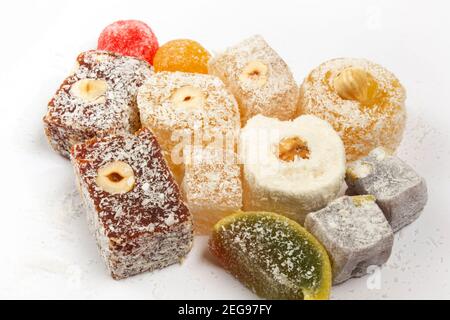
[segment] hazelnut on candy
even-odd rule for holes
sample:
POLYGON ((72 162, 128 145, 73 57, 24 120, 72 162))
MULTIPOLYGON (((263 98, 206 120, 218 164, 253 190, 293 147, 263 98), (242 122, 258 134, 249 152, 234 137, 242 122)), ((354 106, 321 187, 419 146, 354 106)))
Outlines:
POLYGON ((179 183, 182 181, 184 172, 184 147, 208 147, 212 141, 222 145, 217 148, 226 148, 226 142, 230 141, 230 148, 234 150, 240 126, 240 116, 237 102, 233 95, 228 91, 222 81, 214 76, 194 73, 176 72, 156 72, 139 91, 137 100, 142 126, 152 130, 160 143, 167 160, 179 183))
POLYGON ((263 62, 258 60, 254 60, 249 62, 242 70, 242 72, 239 77, 239 80, 246 83, 250 85, 254 85, 256 87, 261 87, 265 85, 268 79, 268 66, 263 62))
POLYGON ((57 91, 48 104, 47 112, 43 119, 45 132, 52 147, 63 156, 69 158, 71 146, 99 136, 126 132, 133 133, 140 128, 139 115, 136 105, 136 97, 138 89, 153 72, 150 65, 145 61, 130 57, 120 55, 112 52, 94 50, 81 53, 77 58, 76 66, 72 72, 62 83, 57 91))
POLYGON ((244 177, 244 209, 250 211, 266 211, 282 213, 302 224, 307 213, 320 209, 336 198, 343 184, 345 173, 345 154, 343 144, 338 135, 328 123, 314 116, 302 116, 292 121, 283 121, 258 115, 249 120, 247 124, 241 131, 240 143, 244 177))
POLYGON ((378 85, 376 81, 371 74, 361 69, 357 68, 350 67, 342 71, 335 77, 334 82, 334 89, 342 99, 358 101, 363 104, 370 104, 378 94, 378 85))
POLYGON ((290 138, 285 138, 280 141, 279 146, 279 158, 284 161, 294 161, 298 157, 305 159, 309 159, 310 151, 306 144, 303 140, 298 137, 288 137, 290 138))
POLYGON ((200 88, 188 85, 180 88, 175 91, 172 95, 170 99, 174 105, 179 108, 192 109, 197 108, 201 109, 204 105, 205 97, 200 88))
POLYGON ((105 262, 108 270, 114 279, 122 279, 144 272, 162 268, 181 261, 192 248, 193 228, 192 216, 182 200, 180 191, 167 166, 155 137, 149 130, 143 129, 134 134, 121 134, 92 139, 83 143, 77 144, 72 148, 71 157, 82 198, 86 207, 87 218, 91 231, 96 238, 101 255, 105 262))
POLYGON ((126 162, 120 161, 115 161, 109 163, 98 169, 97 177, 96 182, 99 187, 105 191, 109 193, 114 194, 126 193, 131 190, 132 190, 135 184, 135 179, 133 169, 126 162))
POLYGON ((94 102, 98 103, 100 102, 104 103, 104 95, 107 91, 108 85, 106 81, 101 79, 82 79, 73 84, 71 89, 71 93, 73 96, 83 100, 87 102, 94 102), (103 97, 102 102, 98 99, 103 97))
POLYGON ((244 40, 211 59, 208 66, 209 73, 220 78, 238 101, 241 113, 241 120, 244 125, 248 119, 258 114, 285 120, 294 118, 297 110, 298 87, 288 66, 273 48, 260 36, 257 35, 244 40))
POLYGON ((328 61, 315 68, 305 79, 300 88, 300 96, 298 104, 298 113, 303 114, 311 114, 329 122, 342 138, 346 149, 347 160, 353 161, 365 156, 376 147, 381 146, 393 153, 401 142, 406 120, 405 104, 406 94, 404 89, 395 75, 381 66, 365 59, 341 58, 328 61))

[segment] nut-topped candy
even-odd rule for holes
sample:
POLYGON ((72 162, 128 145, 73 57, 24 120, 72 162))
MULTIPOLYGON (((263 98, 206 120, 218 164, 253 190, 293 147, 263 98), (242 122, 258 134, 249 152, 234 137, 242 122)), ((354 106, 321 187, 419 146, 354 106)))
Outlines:
POLYGON ((163 157, 159 146, 155 138, 149 130, 143 129, 135 135, 124 134, 92 139, 84 143, 75 145, 72 150, 72 161, 86 208, 89 225, 97 241, 100 252, 113 278, 122 279, 143 272, 161 268, 181 261, 191 249, 193 238, 193 224, 191 215, 181 198, 180 191, 171 174, 163 157))
POLYGON ((338 135, 328 123, 314 116, 302 116, 292 121, 283 121, 258 115, 249 120, 241 132, 241 152, 244 175, 244 210, 262 210, 281 213, 302 224, 307 213, 321 209, 331 201, 335 199, 343 184, 345 173, 345 155, 343 143, 338 135))
POLYGON ((398 231, 418 218, 426 205, 427 199, 427 188, 425 180, 415 172, 413 168, 397 157, 389 154, 389 152, 383 148, 376 148, 368 156, 352 163, 347 169, 346 181, 349 187, 349 192, 353 194, 371 194, 375 196, 377 203, 383 211, 387 219, 390 223, 394 231, 398 231))
POLYGON ((393 74, 379 65, 363 59, 342 58, 327 61, 312 71, 304 81, 300 89, 299 114, 309 114, 317 116, 329 122, 342 138, 346 148, 347 160, 352 161, 367 155, 374 148, 382 146, 393 152, 398 146, 402 138, 406 120, 405 102, 406 96, 404 88, 393 74))
POLYGON ((209 65, 209 73, 217 76, 221 78, 229 89, 237 97, 241 112, 241 120, 244 125, 251 117, 259 114, 284 120, 292 119, 295 115, 298 95, 298 87, 289 68, 279 55, 273 50, 261 36, 253 36, 230 48, 210 60, 209 65))
POLYGON ((89 51, 79 55, 77 59, 77 66, 72 75, 65 79, 58 91, 49 103, 47 113, 43 120, 46 134, 50 143, 55 150, 65 157, 69 157, 70 148, 75 144, 97 136, 123 132, 133 133, 140 128, 139 114, 136 104, 137 90, 152 73, 151 66, 144 61, 104 51, 89 51))
POLYGON ((158 139, 168 162, 178 181, 181 182, 183 175, 184 147, 205 147, 210 145, 227 150, 234 150, 237 137, 240 127, 239 112, 236 100, 229 92, 219 78, 210 75, 176 72, 158 72, 153 75, 139 91, 138 98, 138 104, 142 125, 152 130, 158 139))

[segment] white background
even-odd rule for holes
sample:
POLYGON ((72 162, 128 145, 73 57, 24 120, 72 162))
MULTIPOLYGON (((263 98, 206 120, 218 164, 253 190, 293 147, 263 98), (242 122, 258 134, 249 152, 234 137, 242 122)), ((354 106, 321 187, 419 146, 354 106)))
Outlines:
POLYGON ((290 65, 299 83, 310 70, 325 60, 336 57, 364 57, 380 63, 395 73, 407 89, 408 126, 399 154, 427 178, 429 189, 429 202, 423 215, 417 222, 397 234, 392 256, 387 264, 372 277, 351 280, 333 289, 332 298, 337 299, 383 299, 450 298, 450 169, 450 36, 449 1, 235 1, 231 0, 221 1, 79 1, 55 1, 3 1, 0 10, 0 72, 1 112, 0 139, 1 143, 0 172, 1 215, 0 226, 0 298, 141 298, 145 299, 190 298, 226 299, 255 298, 252 293, 214 264, 207 254, 205 238, 196 238, 194 249, 183 264, 117 282, 109 277, 97 252, 96 245, 88 230, 74 185, 70 163, 51 151, 44 136, 41 119, 45 112, 47 102, 70 70, 78 53, 96 47, 96 39, 104 26, 118 19, 142 19, 153 28, 161 43, 176 38, 193 38, 214 52, 256 33, 262 34, 290 65))

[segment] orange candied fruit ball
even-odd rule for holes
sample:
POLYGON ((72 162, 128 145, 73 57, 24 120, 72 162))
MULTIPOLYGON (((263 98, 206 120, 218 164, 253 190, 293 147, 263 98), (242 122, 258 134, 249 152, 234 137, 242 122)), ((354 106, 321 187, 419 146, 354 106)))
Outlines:
POLYGON ((181 39, 177 40, 173 40, 168 42, 159 48, 154 58, 153 65, 156 72, 168 71, 173 72, 178 71, 183 72, 207 74, 208 72, 208 62, 210 58, 209 52, 197 42, 189 39, 181 39))

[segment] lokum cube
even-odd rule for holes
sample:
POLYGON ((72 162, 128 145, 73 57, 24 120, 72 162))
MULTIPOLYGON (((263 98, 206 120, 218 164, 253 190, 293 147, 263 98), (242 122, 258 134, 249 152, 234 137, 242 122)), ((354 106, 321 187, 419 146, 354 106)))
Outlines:
POLYGON ((371 152, 368 156, 349 165, 347 170, 346 181, 349 187, 349 193, 358 195, 371 194, 376 198, 377 203, 384 213, 387 219, 395 232, 414 221, 419 217, 425 206, 427 201, 427 188, 425 180, 421 177, 407 164, 395 156, 391 155, 383 148, 377 148, 371 152))
POLYGON ((332 202, 325 208, 307 215, 305 222, 306 229, 310 232, 324 245, 332 261, 333 283, 337 284, 345 281, 350 278, 364 276, 367 272, 368 267, 374 265, 381 265, 387 261, 391 253, 394 238, 392 229, 380 209, 377 205, 373 196, 367 195, 351 197, 347 196, 339 198, 332 202))
POLYGON ((241 120, 244 125, 251 117, 259 114, 284 120, 293 119, 296 115, 297 109, 298 87, 294 78, 288 66, 278 54, 268 44, 262 37, 257 35, 243 41, 215 57, 210 60, 209 65, 209 73, 217 76, 221 78, 229 89, 235 96, 238 101, 241 111, 241 120))
POLYGON ((191 160, 186 162, 185 169, 185 173, 182 185, 184 197, 191 212, 194 216, 195 230, 196 234, 209 234, 215 224, 222 218, 233 212, 241 209, 242 205, 242 194, 241 171, 235 152, 225 152, 221 149, 199 149, 193 151, 191 160))
POLYGON ((76 67, 72 74, 66 78, 54 96, 49 103, 47 113, 43 119, 45 132, 52 147, 64 157, 69 157, 70 149, 73 145, 95 137, 111 134, 125 132, 133 133, 140 128, 139 114, 136 103, 137 90, 153 72, 149 64, 141 60, 109 52, 92 50, 80 54, 77 59, 76 67))
POLYGON ((138 105, 141 121, 143 126, 152 130, 156 136, 162 148, 164 154, 172 170, 176 176, 177 180, 181 182, 184 172, 184 151, 185 147, 202 146, 214 146, 229 150, 234 150, 238 133, 240 129, 240 116, 236 100, 228 91, 220 79, 210 75, 175 72, 160 72, 154 74, 139 91, 138 98, 138 105))
POLYGON ((156 140, 150 131, 145 129, 140 131, 136 135, 124 134, 92 139, 82 144, 75 145, 72 150, 72 160, 83 200, 86 206, 89 226, 97 241, 100 252, 113 278, 122 279, 143 272, 158 269, 181 261, 191 249, 193 238, 193 226, 192 217, 187 207, 181 199, 180 191, 169 170, 156 140))

